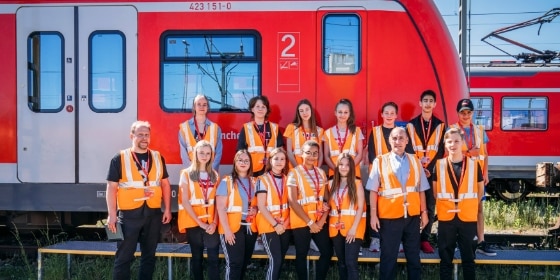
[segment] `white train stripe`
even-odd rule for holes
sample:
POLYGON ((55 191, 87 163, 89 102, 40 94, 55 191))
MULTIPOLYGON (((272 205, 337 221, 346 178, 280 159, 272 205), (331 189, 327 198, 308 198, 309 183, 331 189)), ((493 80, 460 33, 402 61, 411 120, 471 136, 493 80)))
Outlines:
POLYGON ((470 88, 470 92, 483 93, 487 92, 490 93, 506 93, 510 92, 521 93, 560 93, 560 88, 470 88))
POLYGON ((32 4, 0 4, 0 14, 15 14, 18 8, 25 6, 44 7, 92 6, 133 6, 140 12, 241 12, 270 11, 314 11, 323 10, 346 11, 350 9, 359 9, 398 12, 405 12, 404 8, 398 3, 394 1, 375 0, 361 1, 355 1, 325 0, 323 1, 211 1, 189 2, 128 2, 98 3, 94 2, 88 3, 54 3, 32 4))

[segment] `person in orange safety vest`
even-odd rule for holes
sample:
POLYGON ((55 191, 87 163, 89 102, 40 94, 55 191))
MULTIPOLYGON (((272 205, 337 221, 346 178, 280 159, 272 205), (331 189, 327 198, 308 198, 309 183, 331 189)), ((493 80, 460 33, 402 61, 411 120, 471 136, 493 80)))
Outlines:
POLYGON ((433 193, 436 198, 436 208, 438 215, 438 250, 441 261, 440 266, 440 280, 451 280, 453 273, 453 262, 457 243, 461 253, 461 264, 464 279, 476 279, 475 256, 473 249, 473 241, 476 237, 478 209, 482 206, 481 198, 484 189, 482 172, 480 164, 472 158, 464 156, 462 152, 462 147, 464 143, 464 136, 461 130, 457 128, 451 128, 444 134, 445 147, 448 153, 447 157, 437 161, 433 171, 434 188, 433 193))
POLYGON ((249 101, 249 110, 252 116, 252 121, 244 124, 240 131, 239 137, 237 145, 237 150, 247 149, 251 155, 252 161, 253 176, 257 177, 263 174, 265 169, 265 165, 269 156, 270 151, 276 147, 280 147, 284 146, 282 134, 280 133, 278 124, 268 121, 268 117, 270 113, 270 104, 266 96, 261 95, 253 97, 249 101))
POLYGON ((339 155, 333 179, 329 183, 329 202, 331 211, 329 217, 329 236, 331 237, 336 255, 338 259, 337 263, 338 265, 339 279, 359 279, 358 256, 364 237, 366 225, 366 213, 364 191, 360 180, 356 178, 353 158, 346 153, 339 155))
POLYGON ((186 232, 192 255, 191 264, 191 275, 196 280, 203 280, 203 271, 202 260, 204 247, 207 247, 207 271, 208 279, 215 280, 220 279, 219 270, 219 235, 217 231, 218 214, 215 210, 215 203, 216 187, 219 181, 219 175, 212 167, 213 150, 211 144, 205 140, 201 140, 195 146, 193 151, 194 157, 191 166, 181 171, 179 186, 178 203, 179 208, 178 215, 178 227, 180 232, 186 232))
MULTIPOLYGON (((316 118, 310 100, 304 99, 298 102, 294 119, 292 123, 288 124, 283 135, 286 139, 286 144, 289 163, 289 167, 292 168, 302 163, 303 162, 302 155, 302 147, 304 142, 308 140, 316 140, 321 146, 322 144, 324 131, 322 127, 317 126, 316 118)), ((323 162, 323 151, 320 147, 319 156, 316 166, 321 166, 323 162)))
POLYGON ((113 273, 113 279, 130 279, 130 266, 133 261, 138 242, 140 242, 141 257, 138 279, 152 279, 156 260, 155 254, 160 235, 161 224, 168 224, 171 220, 171 190, 164 158, 156 151, 149 149, 151 130, 150 123, 143 121, 136 121, 131 126, 130 137, 132 141, 132 147, 121 151, 112 158, 107 178, 107 185, 106 198, 108 210, 107 229, 116 234, 118 228, 124 239, 117 242, 117 249, 114 262, 113 273), (164 205, 164 211, 162 214, 161 201, 164 205))
POLYGON ((259 212, 256 219, 258 231, 262 238, 263 244, 268 255, 268 267, 266 275, 266 280, 276 280, 280 278, 281 271, 284 258, 288 249, 291 234, 290 225, 290 210, 288 206, 288 187, 286 186, 287 180, 286 176, 288 172, 287 163, 287 152, 282 148, 275 148, 270 152, 270 156, 266 168, 266 172, 258 178, 257 187, 257 197, 259 212))
POLYGON ((371 171, 365 188, 370 191, 370 221, 372 229, 379 232, 381 243, 380 279, 384 280, 395 279, 397 272, 397 258, 399 251, 399 244, 402 242, 407 262, 407 271, 408 279, 421 279, 420 252, 420 231, 428 221, 425 199, 425 193, 430 187, 425 174, 419 160, 415 155, 406 153, 405 150, 409 140, 405 129, 401 127, 396 127, 390 133, 389 140, 391 147, 391 152, 377 157, 373 162, 371 171))
POLYGON ((330 264, 333 250, 331 241, 329 237, 327 221, 329 207, 326 201, 325 193, 327 188, 327 179, 323 170, 314 165, 317 160, 319 155, 319 145, 316 141, 308 140, 303 144, 303 164, 291 169, 288 175, 287 184, 289 190, 288 197, 290 208, 290 222, 296 250, 296 272, 300 280, 307 279, 307 258, 311 239, 313 239, 319 250, 321 255, 316 264, 316 271, 315 275, 317 280, 326 278, 330 264))
POLYGON ((226 262, 225 279, 243 279, 245 274, 246 268, 251 259, 257 237, 256 223, 254 219, 257 212, 256 197, 256 179, 252 176, 251 161, 251 157, 247 150, 240 150, 235 154, 233 162, 234 166, 232 174, 227 176, 223 179, 218 187, 216 194, 216 205, 220 222, 218 228, 220 235, 220 240, 225 258, 226 262))

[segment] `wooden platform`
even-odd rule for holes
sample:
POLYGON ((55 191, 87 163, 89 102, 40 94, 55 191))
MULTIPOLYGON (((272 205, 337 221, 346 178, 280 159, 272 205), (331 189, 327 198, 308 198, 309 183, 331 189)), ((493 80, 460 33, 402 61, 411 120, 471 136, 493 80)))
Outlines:
MULTIPOLYGON (((495 265, 535 265, 544 266, 551 265, 560 266, 560 251, 556 250, 496 250, 497 256, 493 257, 477 254, 475 262, 478 264, 495 265)), ((72 255, 99 255, 110 256, 115 254, 116 248, 116 242, 90 241, 68 241, 44 247, 38 249, 38 279, 42 280, 43 272, 42 255, 50 253, 53 254, 67 254, 67 269, 69 274, 72 255)), ((168 278, 173 280, 172 269, 172 264, 173 258, 191 258, 192 256, 189 244, 173 243, 159 243, 156 252, 156 257, 166 257, 168 260, 168 278)), ((380 253, 374 253, 364 249, 361 256, 358 259, 359 262, 371 262, 375 263, 380 261, 380 253)), ((439 264, 440 260, 437 251, 433 254, 420 253, 421 263, 426 264, 439 264)), ((317 251, 310 250, 308 256, 308 266, 318 260, 320 255, 317 251)), ((264 251, 255 251, 252 258, 259 259, 269 258, 264 251)), ((291 246, 286 255, 286 259, 295 259, 295 247, 291 246)), ((402 263, 406 262, 404 253, 399 253, 397 262, 402 263)), ((456 252, 454 263, 456 266, 461 263, 459 252, 456 252)), ((140 256, 140 251, 138 246, 135 256, 140 256)), ((221 252, 219 257, 223 258, 224 256, 221 252)), ((337 260, 335 255, 333 261, 337 260)))

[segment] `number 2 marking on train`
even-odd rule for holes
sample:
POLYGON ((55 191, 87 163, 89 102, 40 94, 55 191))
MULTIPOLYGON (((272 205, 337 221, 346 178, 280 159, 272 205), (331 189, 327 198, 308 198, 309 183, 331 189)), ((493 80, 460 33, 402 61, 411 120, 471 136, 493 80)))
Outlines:
POLYGON ((293 53, 289 53, 290 49, 291 49, 294 47, 296 40, 294 35, 292 34, 286 34, 282 36, 281 41, 283 42, 287 42, 285 41, 289 40, 289 44, 285 47, 281 53, 281 57, 293 58, 296 55, 293 53))

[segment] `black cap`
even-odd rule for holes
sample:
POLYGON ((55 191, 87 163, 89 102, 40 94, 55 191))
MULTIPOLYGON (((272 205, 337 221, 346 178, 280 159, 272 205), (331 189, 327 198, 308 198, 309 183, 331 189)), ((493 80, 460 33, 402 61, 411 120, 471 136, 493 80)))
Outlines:
POLYGON ((474 106, 471 100, 469 99, 462 99, 458 102, 457 107, 457 112, 462 112, 460 111, 467 110, 474 111, 474 106))

